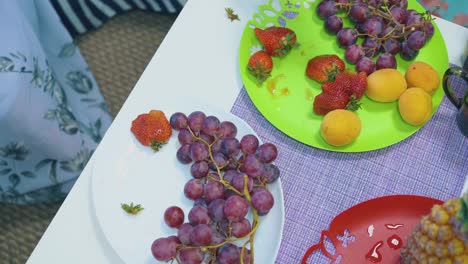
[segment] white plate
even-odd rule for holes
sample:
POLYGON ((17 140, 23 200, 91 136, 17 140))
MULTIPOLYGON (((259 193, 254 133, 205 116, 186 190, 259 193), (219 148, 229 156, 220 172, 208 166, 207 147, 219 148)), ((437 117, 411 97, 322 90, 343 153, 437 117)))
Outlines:
MULTIPOLYGON (((185 213, 185 222, 188 222, 188 212, 194 203, 184 196, 183 189, 186 182, 191 179, 190 170, 190 165, 183 165, 177 161, 176 152, 180 145, 177 138, 178 131, 174 132, 168 143, 159 152, 155 153, 149 148, 141 145, 135 138, 130 130, 131 122, 138 114, 147 112, 152 109, 162 110, 168 118, 174 113, 179 111, 188 114, 199 109, 209 115, 216 115, 221 121, 228 120, 236 124, 238 130, 237 139, 246 134, 256 134, 249 125, 239 118, 229 113, 213 109, 205 105, 196 105, 180 99, 165 101, 167 105, 141 105, 134 110, 132 118, 127 114, 128 120, 116 120, 97 150, 95 157, 92 179, 92 199, 98 223, 111 246, 125 263, 158 263, 151 255, 150 246, 155 239, 176 234, 177 230, 170 228, 164 223, 163 216, 164 212, 169 206, 176 205, 182 208, 185 213), (121 209, 121 203, 140 203, 145 209, 135 216, 129 215, 121 209)), ((255 263, 274 263, 280 244, 284 221, 284 203, 280 179, 269 187, 275 199, 275 203, 268 215, 261 217, 261 223, 258 229, 255 240, 255 263)))

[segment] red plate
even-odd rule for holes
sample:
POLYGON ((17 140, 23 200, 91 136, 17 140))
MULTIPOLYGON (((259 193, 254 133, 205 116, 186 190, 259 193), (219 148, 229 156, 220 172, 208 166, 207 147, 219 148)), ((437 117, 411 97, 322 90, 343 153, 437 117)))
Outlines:
POLYGON ((309 257, 316 251, 321 251, 326 257, 330 259, 330 264, 367 263, 378 263, 395 264, 400 263, 400 252, 402 247, 406 242, 407 237, 419 222, 422 216, 429 213, 433 205, 444 203, 436 199, 426 197, 410 195, 396 195, 381 197, 366 201, 350 208, 340 214, 333 219, 328 230, 322 231, 319 244, 314 245, 307 250, 302 260, 302 264, 306 264, 309 257))

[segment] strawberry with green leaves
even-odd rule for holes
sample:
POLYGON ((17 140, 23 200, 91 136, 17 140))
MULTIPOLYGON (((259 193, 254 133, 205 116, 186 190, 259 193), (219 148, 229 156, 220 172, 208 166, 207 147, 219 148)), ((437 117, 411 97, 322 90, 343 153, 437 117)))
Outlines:
POLYGON ((310 78, 318 82, 323 83, 328 81, 332 81, 335 79, 335 75, 344 71, 345 69, 345 65, 344 61, 339 58, 338 56, 334 55, 321 55, 313 58, 309 60, 307 66, 306 71, 306 75, 310 78))
POLYGON ((151 147, 154 151, 158 151, 163 145, 167 143, 172 134, 172 129, 168 120, 163 112, 159 110, 151 110, 150 112, 138 115, 137 118, 132 121, 131 130, 135 136, 138 141, 143 145, 151 147))
POLYGON ((361 107, 358 101, 363 95, 367 86, 367 77, 365 72, 358 73, 346 71, 336 75, 335 80, 332 82, 323 83, 322 88, 322 93, 315 97, 313 107, 314 112, 320 115, 324 115, 333 110, 340 109, 346 109, 351 111, 355 111, 361 107))
POLYGON ((262 44, 265 50, 265 52, 272 56, 276 56, 281 57, 287 55, 292 49, 298 45, 296 42, 296 36, 295 32, 290 29, 282 27, 277 27, 273 26, 265 29, 254 28, 254 32, 257 37, 262 44))
POLYGON ((270 55, 264 51, 258 51, 251 56, 248 63, 247 68, 250 74, 252 74, 257 80, 260 85, 263 81, 264 81, 269 77, 273 67, 273 63, 272 59, 270 55))

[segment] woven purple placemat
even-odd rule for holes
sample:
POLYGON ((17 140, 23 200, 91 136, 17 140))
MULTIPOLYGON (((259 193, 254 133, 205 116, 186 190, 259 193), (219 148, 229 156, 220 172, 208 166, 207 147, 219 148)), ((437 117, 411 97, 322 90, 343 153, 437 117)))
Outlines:
MULTIPOLYGON (((299 263, 307 248, 319 242, 321 230, 327 230, 331 220, 339 213, 363 201, 381 196, 396 194, 410 194, 427 196, 443 200, 460 195, 464 181, 468 174, 468 139, 461 134, 456 125, 455 120, 456 109, 445 97, 439 108, 430 121, 416 133, 398 144, 379 150, 362 153, 339 153, 321 150, 301 143, 284 134, 269 123, 254 106, 244 87, 233 105, 231 112, 243 119, 252 127, 264 142, 274 143, 278 148, 279 154, 275 163, 280 168, 285 207, 285 222, 281 246, 276 263, 299 263)), ((315 254, 309 259, 309 263, 329 263, 323 255, 315 254)))

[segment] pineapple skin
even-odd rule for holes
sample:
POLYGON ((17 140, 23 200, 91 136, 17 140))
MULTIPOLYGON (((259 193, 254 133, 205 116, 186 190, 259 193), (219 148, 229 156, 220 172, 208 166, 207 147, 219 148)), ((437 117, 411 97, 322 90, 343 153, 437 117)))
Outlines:
POLYGON ((462 206, 463 199, 459 198, 455 198, 449 200, 442 205, 435 205, 431 210, 430 214, 423 217, 411 235, 408 236, 407 243, 402 250, 401 259, 401 263, 406 264, 468 264, 468 242, 466 239, 466 232, 462 230, 463 222, 467 220, 459 219, 458 214, 462 206))

